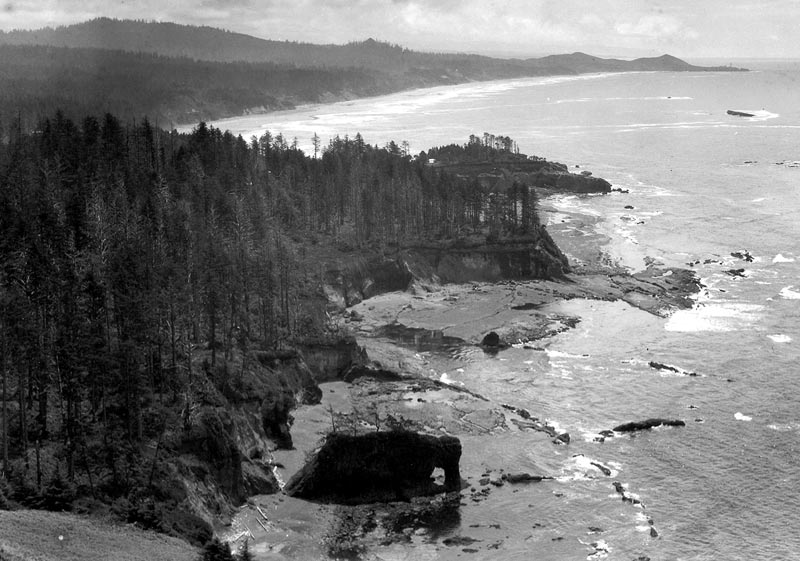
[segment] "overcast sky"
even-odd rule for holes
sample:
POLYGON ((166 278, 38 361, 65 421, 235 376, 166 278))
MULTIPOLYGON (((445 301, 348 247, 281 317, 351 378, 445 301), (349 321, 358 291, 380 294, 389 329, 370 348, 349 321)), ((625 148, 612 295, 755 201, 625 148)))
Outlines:
POLYGON ((526 55, 582 51, 600 55, 652 55, 668 53, 684 57, 753 58, 800 57, 800 0, 671 0, 667 2, 637 0, 0 0, 0 28, 7 30, 17 28, 28 29, 74 23, 101 16, 155 20, 218 27, 264 38, 322 43, 342 43, 371 37, 419 50, 482 52, 491 54, 526 55))

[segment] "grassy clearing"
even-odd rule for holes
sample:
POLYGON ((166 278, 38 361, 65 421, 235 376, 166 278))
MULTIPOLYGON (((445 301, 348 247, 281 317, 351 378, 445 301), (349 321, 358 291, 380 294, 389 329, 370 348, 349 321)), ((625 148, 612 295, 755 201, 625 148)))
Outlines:
POLYGON ((71 514, 29 510, 14 511, 0 511, 0 561, 158 561, 196 561, 199 557, 199 551, 180 539, 141 530, 129 525, 114 525, 101 521, 71 514))

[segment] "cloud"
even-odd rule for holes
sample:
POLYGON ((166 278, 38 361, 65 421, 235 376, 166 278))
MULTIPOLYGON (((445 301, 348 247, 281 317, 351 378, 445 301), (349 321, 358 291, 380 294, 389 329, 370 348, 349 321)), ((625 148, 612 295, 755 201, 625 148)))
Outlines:
POLYGON ((637 36, 648 39, 656 40, 660 40, 678 37, 683 37, 693 32, 675 17, 660 15, 645 15, 634 21, 622 22, 618 23, 615 27, 615 31, 622 36, 637 36))
POLYGON ((252 6, 252 0, 201 0, 200 6, 203 7, 220 8, 237 7, 252 6))
POLYGON ((671 52, 679 56, 738 56, 800 55, 800 3, 795 0, 673 0, 669 2, 630 0, 349 0, 0 0, 0 29, 34 28, 75 23, 100 16, 133 18, 215 26, 260 37, 324 43, 340 43, 372 37, 417 49, 481 52, 486 51, 527 54, 581 50, 606 54, 671 52))

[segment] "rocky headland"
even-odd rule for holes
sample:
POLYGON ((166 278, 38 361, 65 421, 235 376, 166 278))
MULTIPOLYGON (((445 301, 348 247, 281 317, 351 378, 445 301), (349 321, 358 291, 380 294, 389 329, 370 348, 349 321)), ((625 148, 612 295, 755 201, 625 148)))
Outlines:
MULTIPOLYGON (((438 374, 437 361, 472 352, 497 354, 511 348, 539 355, 548 338, 578 326, 583 318, 560 310, 558 304, 569 300, 622 301, 659 317, 690 306, 700 283, 691 271, 654 265, 633 274, 601 258, 571 263, 538 219, 515 235, 474 232, 446 241, 417 241, 356 247, 326 244, 305 247, 303 258, 316 266, 324 285, 314 301, 326 311, 336 333, 294 341, 289 349, 232 351, 209 362, 212 350, 198 351, 191 361, 190 382, 181 411, 164 409, 163 432, 131 485, 143 485, 141 490, 107 508, 125 521, 204 543, 213 530, 235 546, 252 539, 254 552, 286 558, 313 555, 369 557, 369 549, 423 541, 430 547, 470 553, 498 548, 502 540, 488 537, 499 528, 484 528, 486 537, 451 535, 459 529, 462 509, 485 502, 493 491, 551 484, 553 465, 525 471, 490 460, 502 441, 520 439, 532 446, 569 447, 572 436, 522 406, 485 398, 479 388, 454 384, 438 374)), ((445 164, 450 174, 475 179, 494 193, 520 192, 520 186, 553 192, 608 193, 611 184, 588 173, 572 174, 560 163, 511 157, 503 161, 445 164)), ((606 478, 614 472, 600 464, 587 468, 606 478)), ((99 507, 86 503, 86 512, 99 507)))
MULTIPOLYGON (((301 541, 306 551, 318 549, 322 555, 369 557, 371 548, 404 547, 421 540, 436 547, 468 552, 488 551, 502 542, 451 534, 458 526, 460 509, 480 504, 499 488, 547 484, 555 475, 546 470, 530 472, 486 461, 485 453, 500 439, 526 438, 545 446, 568 447, 572 437, 525 408, 486 399, 477 387, 465 387, 440 377, 437 360, 472 352, 498 353, 511 347, 536 354, 550 337, 579 325, 582 317, 561 313, 557 303, 572 300, 623 301, 645 312, 662 317, 694 305, 693 297, 702 286, 692 271, 649 264, 644 270, 633 274, 601 258, 574 268, 543 228, 537 244, 523 239, 491 242, 477 240, 437 245, 400 247, 383 255, 360 252, 357 261, 342 259, 328 260, 326 293, 330 308, 344 331, 355 334, 358 351, 327 351, 328 373, 318 375, 323 387, 321 404, 297 408, 291 429, 295 449, 273 450, 272 460, 287 496, 259 496, 237 516, 226 535, 236 537, 262 526, 264 538, 256 537, 257 551, 275 552, 301 541), (265 541, 288 529, 286 519, 294 519, 308 507, 323 530, 303 525, 306 536, 265 541), (449 468, 442 437, 453 447, 449 468), (316 506, 304 507, 301 498, 314 500, 316 506)), ((597 443, 609 437, 661 425, 679 426, 684 422, 675 418, 626 422, 597 436, 597 443)), ((613 469, 591 461, 586 468, 601 477, 613 477, 613 469)), ((303 351, 319 364, 319 346, 303 351)))
POLYGON ((520 157, 514 154, 507 154, 500 158, 492 161, 476 162, 434 162, 433 166, 462 177, 478 179, 483 186, 501 192, 511 187, 515 182, 524 184, 540 190, 575 193, 609 193, 613 186, 605 179, 593 176, 591 172, 571 173, 566 165, 541 158, 530 159, 524 156, 520 157))

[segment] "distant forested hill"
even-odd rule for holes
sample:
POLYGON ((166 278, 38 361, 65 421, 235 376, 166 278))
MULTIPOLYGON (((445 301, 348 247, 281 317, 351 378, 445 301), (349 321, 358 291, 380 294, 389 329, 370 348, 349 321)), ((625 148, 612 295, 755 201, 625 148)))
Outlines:
POLYGON ((728 68, 700 68, 670 56, 632 60, 604 59, 580 53, 528 59, 502 59, 466 54, 421 53, 371 39, 342 45, 321 45, 266 40, 213 28, 163 23, 100 18, 76 25, 30 31, 0 32, 0 125, 14 118, 31 122, 60 108, 70 116, 109 111, 128 119, 146 116, 165 125, 215 119, 244 113, 251 110, 266 111, 290 107, 299 103, 320 102, 382 94, 411 88, 485 80, 550 75, 651 70, 732 70, 728 68))
POLYGON ((461 73, 474 79, 482 75, 497 77, 517 73, 572 73, 606 71, 653 70, 704 70, 673 57, 642 58, 631 61, 599 58, 581 53, 524 59, 501 59, 469 54, 416 52, 399 46, 370 39, 341 45, 328 45, 268 40, 206 26, 199 27, 172 23, 97 18, 80 24, 35 30, 18 30, 0 33, 0 45, 43 45, 63 47, 108 49, 221 62, 269 62, 306 67, 356 67, 391 72, 404 72, 414 69, 439 69, 446 72, 461 73))
POLYGON ((24 128, 32 128, 38 118, 60 109, 73 119, 84 114, 101 115, 109 111, 128 119, 146 116, 163 126, 239 114, 252 110, 261 112, 289 108, 299 103, 317 102, 327 98, 375 95, 396 90, 399 86, 384 75, 358 68, 342 69, 304 68, 268 63, 224 63, 165 57, 157 55, 108 50, 34 46, 0 46, 0 126, 6 127, 20 118, 24 128))

